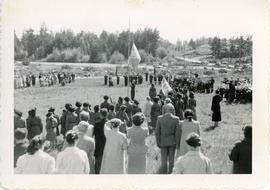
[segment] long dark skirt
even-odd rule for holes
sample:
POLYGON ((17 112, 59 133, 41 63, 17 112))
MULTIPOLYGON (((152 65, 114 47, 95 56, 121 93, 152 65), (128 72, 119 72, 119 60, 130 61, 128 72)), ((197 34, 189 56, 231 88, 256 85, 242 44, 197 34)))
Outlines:
POLYGON ((221 114, 220 110, 215 110, 214 112, 213 110, 212 117, 212 121, 219 122, 217 121, 221 121, 221 114))

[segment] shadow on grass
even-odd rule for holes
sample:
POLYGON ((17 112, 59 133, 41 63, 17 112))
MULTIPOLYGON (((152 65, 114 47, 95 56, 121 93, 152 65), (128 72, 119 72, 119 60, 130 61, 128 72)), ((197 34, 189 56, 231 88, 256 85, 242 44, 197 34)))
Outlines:
POLYGON ((217 129, 217 126, 211 126, 209 127, 204 129, 205 132, 213 131, 216 127, 217 129))

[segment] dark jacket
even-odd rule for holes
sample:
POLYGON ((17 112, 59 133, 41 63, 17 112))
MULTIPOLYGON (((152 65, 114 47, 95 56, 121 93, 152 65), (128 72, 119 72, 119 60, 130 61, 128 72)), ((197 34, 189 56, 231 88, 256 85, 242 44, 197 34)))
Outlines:
POLYGON ((105 108, 107 108, 108 111, 111 104, 108 102, 104 101, 102 104, 101 102, 100 109, 105 108))
POLYGON ((252 141, 248 139, 244 139, 244 140, 238 143, 236 143, 231 152, 229 156, 230 160, 233 161, 233 173, 236 174, 251 174, 252 172, 252 141))
POLYGON ((106 138, 104 132, 104 126, 107 120, 106 119, 105 117, 104 119, 103 119, 95 124, 94 127, 93 134, 95 141, 95 151, 94 155, 95 157, 103 155, 104 148, 106 143, 106 138))
POLYGON ((221 121, 221 117, 220 106, 220 102, 222 101, 222 97, 221 96, 217 94, 217 95, 214 96, 212 100, 212 102, 211 109, 213 113, 212 116, 212 121, 221 121))
POLYGON ((171 114, 164 114, 166 115, 159 116, 157 120, 155 135, 156 136, 156 140, 158 147, 178 146, 180 145, 180 141, 181 133, 180 127, 179 118, 171 114))
POLYGON ((42 121, 41 121, 40 117, 36 116, 34 117, 30 116, 26 119, 28 134, 28 139, 31 139, 37 135, 40 135, 42 133, 43 129, 42 121))

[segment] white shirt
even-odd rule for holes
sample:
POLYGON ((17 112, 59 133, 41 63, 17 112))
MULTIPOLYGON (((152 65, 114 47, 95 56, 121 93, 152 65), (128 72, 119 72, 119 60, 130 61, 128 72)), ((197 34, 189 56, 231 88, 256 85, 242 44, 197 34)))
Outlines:
POLYGON ((174 165, 173 172, 173 174, 210 174, 212 173, 212 169, 210 160, 206 157, 199 151, 198 150, 196 151, 191 151, 187 152, 184 156, 181 156, 179 157, 174 165))
POLYGON ((74 146, 72 147, 66 147, 63 151, 58 154, 56 161, 56 172, 62 174, 89 174, 90 171, 89 162, 87 155, 84 151, 74 146))
POLYGON ((151 113, 151 109, 153 104, 151 101, 147 101, 144 107, 144 114, 146 117, 150 117, 151 113))
POLYGON ((19 157, 17 161, 17 168, 15 169, 15 173, 20 174, 52 174, 55 170, 55 161, 53 157, 52 157, 48 154, 40 150, 38 150, 35 154, 31 155, 27 153, 19 157))

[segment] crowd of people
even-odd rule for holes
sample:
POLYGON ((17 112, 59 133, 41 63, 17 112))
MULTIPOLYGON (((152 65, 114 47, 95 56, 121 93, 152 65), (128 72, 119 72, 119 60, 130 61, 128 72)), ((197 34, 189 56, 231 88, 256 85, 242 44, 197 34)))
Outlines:
MULTIPOLYGON (((180 90, 171 92, 166 95, 157 94, 154 83, 152 84, 145 105, 141 106, 140 102, 133 97, 132 101, 129 97, 119 97, 117 103, 112 103, 110 96, 104 95, 104 101, 99 105, 95 105, 93 110, 89 102, 82 103, 77 101, 74 106, 67 102, 60 117, 55 112, 55 108, 50 107, 46 116, 45 130, 46 135, 44 136, 42 119, 36 114, 36 108, 29 110, 26 122, 22 117, 22 112, 14 109, 14 127, 15 133, 14 164, 15 172, 21 174, 49 174, 53 173, 64 174, 146 174, 146 161, 148 148, 146 144, 146 136, 153 135, 156 140, 156 145, 160 150, 161 160, 160 167, 157 172, 161 174, 213 174, 212 164, 209 158, 201 152, 200 148, 202 144, 200 123, 197 118, 196 109, 197 104, 194 92, 187 90, 180 90)), ((244 129, 245 139, 235 145, 228 157, 234 164, 233 173, 251 173, 252 163, 251 153, 252 127, 247 125, 244 129)), ((212 120, 216 128, 221 120, 220 103, 223 99, 218 90, 216 90, 212 100, 212 120)))
POLYGON ((14 79, 14 87, 15 89, 31 87, 31 86, 35 86, 39 85, 39 87, 43 87, 52 86, 57 84, 61 84, 63 87, 66 83, 70 83, 75 81, 75 75, 74 73, 66 72, 49 72, 47 73, 41 72, 37 75, 33 74, 26 74, 18 75, 20 74, 15 74, 14 79))
POLYGON ((250 79, 246 78, 240 80, 239 78, 235 79, 231 78, 230 80, 226 78, 223 79, 222 84, 219 88, 220 93, 221 91, 222 96, 224 96, 229 104, 234 103, 248 103, 252 102, 252 91, 250 79))

